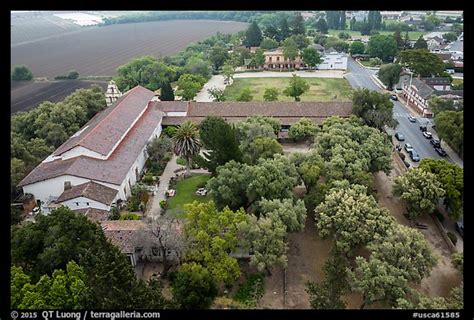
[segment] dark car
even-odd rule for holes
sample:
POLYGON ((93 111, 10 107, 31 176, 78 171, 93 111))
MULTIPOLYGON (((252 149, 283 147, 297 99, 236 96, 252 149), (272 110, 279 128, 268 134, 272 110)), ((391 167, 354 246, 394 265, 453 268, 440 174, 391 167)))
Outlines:
POLYGON ((439 155, 443 157, 447 156, 447 154, 445 150, 440 147, 436 148, 435 149, 435 150, 439 155))
POLYGON ((458 231, 462 238, 463 238, 463 232, 464 228, 463 219, 462 217, 460 220, 455 223, 455 227, 457 231, 458 231))
POLYGON ((412 151, 410 153, 410 157, 412 161, 416 162, 420 161, 420 158, 416 151, 413 148, 412 151))
POLYGON ((436 139, 433 139, 429 142, 434 146, 432 147, 439 148, 441 147, 440 142, 440 141, 436 139))
POLYGON ((398 99, 397 95, 393 94, 390 96, 390 99, 394 101, 398 101, 398 99))
POLYGON ((424 131, 423 134, 424 137, 428 139, 432 139, 432 133, 428 131, 424 131))
POLYGON ((421 127, 420 125, 420 130, 423 132, 427 131, 427 126, 423 125, 421 127))
POLYGON ((409 153, 413 150, 413 146, 409 143, 406 143, 404 146, 405 150, 409 153))
POLYGON ((396 132, 395 134, 395 138, 399 141, 404 141, 405 139, 403 134, 399 132, 396 132))

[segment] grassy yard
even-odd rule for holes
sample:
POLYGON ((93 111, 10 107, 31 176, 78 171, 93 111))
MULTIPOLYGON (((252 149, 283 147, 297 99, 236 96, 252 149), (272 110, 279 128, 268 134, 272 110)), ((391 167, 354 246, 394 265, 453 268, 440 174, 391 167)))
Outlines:
MULTIPOLYGON (((340 101, 350 101, 349 96, 351 92, 351 88, 346 79, 332 78, 303 78, 310 86, 310 88, 306 93, 301 96, 301 101, 317 101, 321 102, 328 101, 333 101, 334 97, 337 96, 335 100, 340 101)), ((289 83, 290 78, 245 78, 243 79, 235 79, 232 85, 226 87, 224 95, 227 101, 236 101, 236 97, 240 94, 241 90, 247 87, 252 90, 253 97, 253 101, 264 101, 263 96, 265 89, 272 87, 278 88, 279 92, 278 101, 295 101, 292 97, 285 96, 282 92, 289 83)))
POLYGON ((187 178, 176 183, 176 195, 168 200, 168 208, 166 212, 166 215, 171 217, 184 218, 183 205, 194 201, 205 202, 211 200, 211 198, 209 195, 205 196, 197 196, 195 193, 198 188, 198 186, 204 184, 210 179, 210 175, 200 174, 196 174, 188 178, 187 178))
POLYGON ((453 87, 455 85, 463 84, 463 79, 453 79, 452 83, 453 87))

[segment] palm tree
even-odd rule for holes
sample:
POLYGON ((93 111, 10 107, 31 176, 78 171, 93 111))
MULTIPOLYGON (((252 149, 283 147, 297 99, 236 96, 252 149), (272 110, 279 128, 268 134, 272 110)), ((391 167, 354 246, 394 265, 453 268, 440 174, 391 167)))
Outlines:
POLYGON ((190 166, 191 160, 193 156, 198 155, 201 147, 201 143, 198 138, 199 132, 197 126, 193 122, 189 121, 184 121, 176 131, 172 139, 173 141, 173 148, 175 154, 186 159, 186 175, 190 175, 190 166))

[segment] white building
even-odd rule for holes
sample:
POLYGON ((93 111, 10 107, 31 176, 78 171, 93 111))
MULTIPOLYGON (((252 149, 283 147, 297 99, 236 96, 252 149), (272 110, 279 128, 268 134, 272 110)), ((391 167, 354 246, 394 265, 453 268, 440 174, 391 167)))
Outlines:
POLYGON ((151 100, 155 93, 140 86, 137 86, 125 94, 113 105, 91 119, 87 124, 71 137, 25 177, 19 184, 23 189, 24 193, 31 193, 40 201, 42 209, 47 212, 53 198, 56 205, 58 200, 72 209, 94 208, 104 210, 108 210, 113 202, 119 200, 126 200, 131 193, 131 188, 138 180, 145 164, 146 156, 146 145, 152 139, 159 136, 161 132, 161 123, 163 114, 151 100))
POLYGON ((347 64, 348 58, 347 54, 343 53, 339 53, 335 51, 330 51, 322 56, 323 63, 322 61, 322 63, 318 65, 318 69, 321 70, 347 70, 347 64))

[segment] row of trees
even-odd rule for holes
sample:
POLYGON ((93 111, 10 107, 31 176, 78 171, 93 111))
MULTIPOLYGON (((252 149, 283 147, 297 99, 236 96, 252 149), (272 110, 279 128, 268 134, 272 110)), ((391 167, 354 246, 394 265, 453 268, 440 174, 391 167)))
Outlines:
MULTIPOLYGON (((388 172, 390 168, 390 148, 383 133, 363 125, 355 118, 345 120, 333 118, 325 121, 321 130, 315 134, 315 149, 308 155, 294 155, 299 172, 314 173, 305 179, 314 183, 306 197, 310 208, 315 207, 316 226, 321 236, 332 239, 333 245, 330 258, 325 265, 325 280, 318 283, 308 283, 307 289, 310 294, 310 301, 313 308, 324 309, 345 308, 341 296, 350 291, 362 294, 363 300, 361 308, 378 302, 392 307, 405 308, 418 304, 422 299, 424 304, 444 300, 440 298, 427 298, 411 288, 415 284, 419 284, 424 277, 428 276, 437 261, 423 235, 415 229, 398 225, 386 209, 379 208, 375 199, 368 188, 369 184, 359 177, 382 170, 388 172), (346 157, 366 144, 371 149, 377 140, 382 142, 370 152, 356 156, 346 157), (376 150, 383 151, 384 157, 377 156, 373 166, 361 166, 362 163, 372 163, 366 156, 376 150), (370 256, 357 256, 361 249, 370 250, 370 256), (336 162, 341 169, 341 174, 333 174, 336 162), (374 130, 372 136, 361 132, 374 130), (301 161, 306 157, 312 157, 310 162, 301 161), (359 139, 355 145, 351 147, 353 139, 359 139), (311 165, 314 169, 302 168, 303 163, 306 167, 311 165), (351 163, 361 160, 357 166, 351 163), (342 156, 346 161, 339 160, 342 156)), ((457 287, 448 304, 456 308, 462 308, 462 295, 457 287)), ((427 194, 437 193, 424 184, 420 189, 428 189, 427 194)), ((422 198, 431 198, 423 193, 417 203, 423 202, 422 198)), ((417 181, 425 181, 424 177, 418 177, 417 181)))

